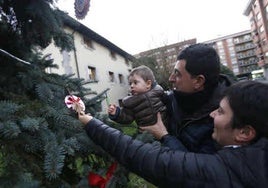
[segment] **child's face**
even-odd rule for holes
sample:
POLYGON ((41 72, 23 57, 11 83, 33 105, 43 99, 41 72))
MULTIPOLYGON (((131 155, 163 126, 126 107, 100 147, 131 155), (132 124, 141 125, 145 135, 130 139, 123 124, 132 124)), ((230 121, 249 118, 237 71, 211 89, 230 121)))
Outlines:
POLYGON ((150 90, 151 88, 151 80, 145 81, 145 80, 141 78, 142 77, 136 74, 132 75, 134 76, 129 76, 129 81, 131 93, 132 95, 136 95, 144 93, 150 90))

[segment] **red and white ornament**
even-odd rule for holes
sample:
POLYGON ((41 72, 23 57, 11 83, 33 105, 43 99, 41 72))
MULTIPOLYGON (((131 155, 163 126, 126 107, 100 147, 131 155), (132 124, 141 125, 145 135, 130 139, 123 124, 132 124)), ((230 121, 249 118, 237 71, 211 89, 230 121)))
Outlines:
POLYGON ((85 105, 83 101, 78 97, 74 95, 67 95, 65 98, 65 103, 67 107, 72 109, 75 110, 76 110, 75 105, 78 104, 81 108, 82 111, 85 111, 85 105))

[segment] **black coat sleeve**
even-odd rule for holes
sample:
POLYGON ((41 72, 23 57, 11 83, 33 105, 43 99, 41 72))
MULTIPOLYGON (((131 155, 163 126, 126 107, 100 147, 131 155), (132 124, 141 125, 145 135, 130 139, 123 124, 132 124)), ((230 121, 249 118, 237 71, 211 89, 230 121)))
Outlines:
MULTIPOLYGON (((103 149, 109 153, 120 163, 133 172, 156 185, 165 187, 171 185, 173 187, 177 187, 181 185, 186 185, 190 182, 204 182, 209 176, 211 182, 214 182, 214 178, 216 178, 217 174, 215 169, 220 169, 222 165, 214 155, 202 154, 197 154, 186 152, 172 150, 166 147, 161 147, 160 145, 146 144, 137 140, 132 139, 132 137, 125 135, 118 130, 110 127, 104 124, 100 121, 94 118, 87 124, 85 128, 88 135, 96 144, 100 145, 103 149), (210 161, 211 164, 207 166, 205 162, 210 161), (213 173, 209 172, 212 167, 213 173)), ((223 171, 219 170, 222 178, 223 171)))
POLYGON ((164 144, 162 145, 170 148, 170 149, 183 151, 188 151, 186 147, 182 144, 180 140, 179 140, 174 136, 168 134, 168 135, 163 136, 160 141, 162 142, 160 143, 164 144))

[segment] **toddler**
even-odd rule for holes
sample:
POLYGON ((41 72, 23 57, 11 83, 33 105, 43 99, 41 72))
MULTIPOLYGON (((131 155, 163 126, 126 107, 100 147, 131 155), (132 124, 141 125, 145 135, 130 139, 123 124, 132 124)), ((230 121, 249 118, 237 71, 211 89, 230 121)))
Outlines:
POLYGON ((146 66, 142 65, 133 69, 130 73, 128 78, 130 86, 130 91, 131 95, 126 97, 122 101, 122 106, 120 107, 113 104, 109 105, 108 112, 110 119, 118 123, 123 124, 129 124, 135 121, 138 126, 147 126, 155 124, 157 121, 157 112, 161 113, 163 120, 167 119, 166 118, 166 108, 164 104, 161 99, 164 94, 164 91, 162 87, 156 83, 154 75, 151 69, 146 66))

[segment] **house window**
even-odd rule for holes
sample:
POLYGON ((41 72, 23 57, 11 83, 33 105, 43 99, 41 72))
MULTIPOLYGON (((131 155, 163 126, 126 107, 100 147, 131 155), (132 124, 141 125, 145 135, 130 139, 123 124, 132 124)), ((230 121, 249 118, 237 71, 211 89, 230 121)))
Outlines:
POLYGON ((115 82, 114 73, 110 71, 109 72, 109 81, 111 82, 115 82))
POLYGON ((263 24, 259 29, 259 30, 261 34, 264 30, 263 24))
POLYGON ((121 84, 125 83, 124 82, 124 78, 122 74, 118 74, 119 82, 121 84))
POLYGON ((96 68, 94 67, 88 66, 88 77, 90 81, 96 81, 96 68))
POLYGON ((261 18, 261 14, 259 13, 258 12, 256 16, 257 20, 260 20, 261 18))
POLYGON ((110 54, 113 59, 116 59, 116 53, 114 51, 110 51, 110 54))
POLYGON ((129 65, 129 61, 126 57, 125 60, 126 65, 129 65))
POLYGON ((255 1, 253 7, 256 8, 257 6, 257 1, 255 1))
POLYGON ((93 50, 93 43, 91 39, 86 37, 83 37, 83 41, 85 45, 89 48, 92 48, 93 50))

